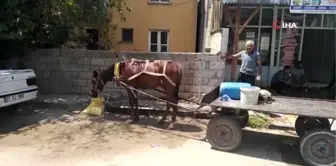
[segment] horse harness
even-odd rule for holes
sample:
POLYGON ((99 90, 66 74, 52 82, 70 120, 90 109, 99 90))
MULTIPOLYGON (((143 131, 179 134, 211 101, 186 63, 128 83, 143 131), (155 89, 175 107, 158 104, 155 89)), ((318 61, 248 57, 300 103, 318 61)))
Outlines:
MULTIPOLYGON (((163 76, 171 85, 176 86, 176 85, 166 74, 166 70, 168 62, 172 62, 168 60, 167 60, 164 62, 163 73, 158 73, 147 71, 147 68, 150 62, 148 61, 150 60, 145 60, 145 66, 144 70, 139 73, 136 74, 131 77, 128 78, 128 81, 130 81, 136 78, 142 74, 146 74, 154 76, 163 76)), ((114 73, 115 76, 118 80, 120 76, 120 64, 119 62, 115 64, 114 73)), ((134 61, 143 62, 142 60, 138 60, 132 59, 132 63, 136 62, 134 61)))

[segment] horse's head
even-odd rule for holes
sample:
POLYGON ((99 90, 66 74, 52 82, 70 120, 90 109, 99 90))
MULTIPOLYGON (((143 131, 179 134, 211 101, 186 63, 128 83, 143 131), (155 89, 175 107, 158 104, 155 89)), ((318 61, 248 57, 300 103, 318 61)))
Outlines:
POLYGON ((98 69, 98 71, 96 70, 93 71, 91 83, 92 85, 92 87, 90 91, 91 95, 91 97, 98 97, 103 90, 103 89, 107 82, 112 80, 113 76, 113 75, 110 74, 114 72, 110 72, 109 69, 103 70, 98 69))
POLYGON ((92 87, 90 91, 91 95, 91 97, 98 97, 103 90, 104 87, 108 81, 111 81, 115 79, 116 76, 118 80, 121 72, 120 72, 124 67, 124 63, 122 62, 119 63, 113 64, 108 67, 107 69, 101 70, 100 69, 96 70, 93 71, 91 83, 92 85, 92 87), (115 65, 118 64, 117 66, 115 65))

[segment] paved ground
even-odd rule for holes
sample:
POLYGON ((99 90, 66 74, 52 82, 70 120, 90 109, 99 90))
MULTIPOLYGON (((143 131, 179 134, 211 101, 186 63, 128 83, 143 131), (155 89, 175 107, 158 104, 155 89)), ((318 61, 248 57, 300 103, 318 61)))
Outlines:
POLYGON ((0 157, 1 165, 10 166, 24 165, 27 166, 57 166, 61 165, 66 166, 109 166, 170 165, 186 165, 195 166, 208 164, 215 165, 256 165, 260 166, 279 165, 287 166, 302 165, 296 143, 297 139, 285 132, 277 130, 262 131, 245 130, 245 136, 242 145, 238 151, 234 153, 220 152, 211 149, 209 144, 203 140, 207 121, 187 118, 180 118, 176 131, 168 131, 156 125, 156 118, 142 116, 140 124, 134 125, 128 125, 124 124, 125 117, 120 115, 106 114, 104 118, 88 117, 78 114, 79 108, 58 108, 25 104, 21 106, 18 110, 1 110, 0 115, 0 157))

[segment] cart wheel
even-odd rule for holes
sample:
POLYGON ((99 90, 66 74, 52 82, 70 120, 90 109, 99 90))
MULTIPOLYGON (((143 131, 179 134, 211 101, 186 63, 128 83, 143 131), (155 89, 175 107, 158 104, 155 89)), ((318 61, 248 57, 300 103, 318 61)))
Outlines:
POLYGON ((319 129, 317 130, 312 130, 306 134, 304 136, 301 140, 300 143, 300 151, 301 155, 305 162, 311 166, 335 166, 336 164, 336 155, 335 153, 336 147, 335 143, 336 139, 336 134, 328 130, 323 129, 319 129))
POLYGON ((212 119, 211 119, 207 126, 206 137, 207 139, 214 149, 217 149, 223 151, 231 151, 235 149, 240 145, 242 138, 242 131, 241 126, 238 121, 234 118, 227 117, 223 116, 218 116, 212 119))
POLYGON ((328 119, 320 118, 308 117, 302 116, 298 116, 295 122, 295 128, 296 132, 299 137, 302 137, 311 130, 314 129, 326 129, 330 130, 331 126, 329 121, 328 119))

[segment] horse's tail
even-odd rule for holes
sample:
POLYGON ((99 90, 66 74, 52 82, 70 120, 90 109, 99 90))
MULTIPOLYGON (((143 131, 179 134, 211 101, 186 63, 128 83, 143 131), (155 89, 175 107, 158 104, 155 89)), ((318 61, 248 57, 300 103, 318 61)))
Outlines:
POLYGON ((175 86, 176 84, 175 89, 174 95, 176 99, 177 101, 179 97, 179 95, 178 97, 179 89, 181 84, 182 76, 182 69, 180 65, 178 63, 177 65, 177 76, 175 82, 175 86))

